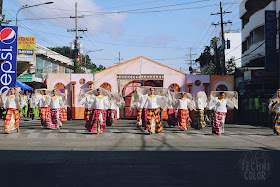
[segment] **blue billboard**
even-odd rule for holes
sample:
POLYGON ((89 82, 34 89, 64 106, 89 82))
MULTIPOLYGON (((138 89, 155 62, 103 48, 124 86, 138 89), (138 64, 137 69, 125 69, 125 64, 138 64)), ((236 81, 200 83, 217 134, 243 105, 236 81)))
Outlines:
POLYGON ((18 27, 14 26, 0 26, 0 63, 1 61, 0 70, 0 93, 2 93, 11 87, 15 87, 16 83, 17 71, 17 45, 18 27))

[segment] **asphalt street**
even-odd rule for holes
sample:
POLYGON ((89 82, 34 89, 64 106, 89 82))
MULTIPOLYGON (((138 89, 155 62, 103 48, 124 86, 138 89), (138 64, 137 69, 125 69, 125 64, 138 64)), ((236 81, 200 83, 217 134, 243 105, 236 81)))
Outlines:
POLYGON ((163 133, 148 135, 144 129, 135 127, 136 120, 119 120, 115 127, 107 127, 106 133, 98 135, 87 132, 84 127, 85 120, 75 120, 64 123, 60 130, 41 129, 39 120, 20 121, 20 134, 14 131, 10 134, 4 134, 2 119, 0 125, 0 173, 1 185, 16 186, 124 186, 209 186, 226 186, 274 186, 279 183, 280 161, 280 137, 274 135, 272 129, 251 125, 225 124, 225 134, 219 137, 211 134, 211 127, 207 127, 202 130, 191 129, 187 131, 180 131, 178 127, 168 127, 164 120, 164 129, 163 133))

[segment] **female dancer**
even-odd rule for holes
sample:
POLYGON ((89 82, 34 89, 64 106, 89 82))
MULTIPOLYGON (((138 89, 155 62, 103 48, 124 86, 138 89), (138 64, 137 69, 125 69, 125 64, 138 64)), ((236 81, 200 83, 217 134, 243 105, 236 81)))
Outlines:
POLYGON ((120 108, 124 107, 124 103, 125 104, 123 99, 120 94, 116 93, 110 93, 111 95, 110 106, 108 110, 107 109, 106 124, 108 126, 114 126, 114 125, 117 121, 117 112, 118 108, 120 108))
POLYGON ((220 136, 223 132, 224 134, 224 126, 227 110, 227 106, 233 109, 234 107, 238 109, 238 97, 237 92, 232 91, 228 91, 226 92, 211 92, 210 99, 209 108, 210 110, 214 109, 214 120, 212 129, 212 133, 220 136))
POLYGON ((197 93, 196 102, 197 100, 197 106, 194 122, 194 128, 199 129, 199 130, 206 126, 206 124, 204 116, 204 110, 207 105, 207 96, 205 92, 203 91, 201 91, 197 93))
POLYGON ((179 92, 181 93, 177 93, 175 97, 178 98, 175 102, 175 108, 178 109, 178 116, 177 114, 178 120, 178 125, 180 129, 184 131, 185 130, 190 129, 190 122, 191 120, 189 116, 189 110, 194 110, 195 108, 195 104, 194 97, 192 94, 184 92, 179 92))
POLYGON ((168 102, 167 109, 168 118, 167 122, 169 126, 169 127, 174 126, 176 126, 178 122, 177 119, 177 113, 178 113, 177 109, 174 109, 174 104, 176 100, 174 94, 174 92, 170 92, 171 96, 171 100, 168 102))
POLYGON ((19 110, 21 110, 26 104, 21 98, 19 95, 19 92, 13 87, 11 87, 11 88, 2 94, 3 107, 7 110, 7 112, 4 123, 4 129, 7 134, 9 134, 11 130, 17 129, 18 134, 20 132, 19 127, 19 122, 20 118, 19 114, 19 110))
POLYGON ((269 109, 272 113, 273 111, 273 124, 274 134, 279 135, 280 135, 280 89, 278 89, 276 93, 271 100, 270 104, 269 105, 269 109))
POLYGON ((61 112, 62 106, 63 108, 65 104, 63 100, 63 95, 56 89, 54 89, 49 95, 48 103, 46 104, 50 107, 50 111, 47 118, 47 126, 45 126, 49 129, 60 129, 61 125, 62 127, 61 116, 61 112))
POLYGON ((41 125, 42 129, 43 127, 47 127, 47 118, 50 112, 50 109, 48 105, 48 101, 50 100, 49 96, 46 94, 49 94, 51 92, 45 89, 37 89, 39 90, 35 90, 35 102, 36 106, 38 106, 40 111, 41 125), (49 93, 47 93, 48 91, 49 93))
POLYGON ((109 101, 111 96, 109 92, 108 93, 105 89, 99 88, 94 90, 93 90, 86 93, 85 96, 86 97, 88 98, 89 103, 93 104, 93 110, 91 116, 91 120, 90 122, 86 124, 86 127, 89 132, 92 132, 98 134, 103 133, 106 129, 106 111, 110 106, 110 101, 109 101))

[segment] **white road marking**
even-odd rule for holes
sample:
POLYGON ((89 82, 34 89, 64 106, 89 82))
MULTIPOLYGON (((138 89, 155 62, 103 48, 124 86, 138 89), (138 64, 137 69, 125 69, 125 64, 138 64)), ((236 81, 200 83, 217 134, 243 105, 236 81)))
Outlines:
POLYGON ((66 133, 70 131, 67 129, 62 129, 58 131, 61 133, 66 133))
POLYGON ((134 133, 134 134, 140 131, 132 130, 125 130, 130 133, 134 133))
POLYGON ((135 134, 128 134, 127 133, 126 138, 136 138, 135 134))
POLYGON ((49 133, 54 131, 52 130, 49 129, 41 131, 44 133, 49 133))
POLYGON ((92 139, 96 138, 96 135, 94 134, 90 134, 92 135, 85 135, 87 139, 92 139))
POLYGON ((51 133, 47 135, 47 138, 50 139, 57 139, 58 138, 58 134, 56 133, 51 133))
POLYGON ((66 136, 66 138, 71 139, 76 138, 76 134, 74 133, 67 133, 66 136))
POLYGON ((117 129, 109 129, 110 132, 114 133, 118 133, 121 132, 117 129))
POLYGON ((194 136, 196 136, 207 139, 210 138, 214 138, 209 135, 197 134, 194 136))
POLYGON ((104 133, 105 137, 110 138, 115 138, 114 133, 107 133, 109 132, 105 133, 107 132, 104 133))
POLYGON ((38 138, 38 137, 40 133, 31 133, 26 137, 29 138, 38 138))
POLYGON ((36 131, 37 130, 27 130, 22 133, 32 133, 36 131))
POLYGON ((81 134, 86 132, 86 130, 76 130, 76 134, 77 133, 81 134))
POLYGON ((183 138, 191 138, 191 136, 183 133, 179 133, 177 134, 183 138))
POLYGON ((15 134, 10 134, 6 137, 11 138, 15 139, 18 138, 18 137, 20 133, 13 133, 15 134))

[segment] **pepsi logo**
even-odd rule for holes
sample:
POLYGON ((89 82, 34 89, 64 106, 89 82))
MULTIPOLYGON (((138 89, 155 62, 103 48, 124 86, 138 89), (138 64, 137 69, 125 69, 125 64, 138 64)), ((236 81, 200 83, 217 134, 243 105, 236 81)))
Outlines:
POLYGON ((11 44, 15 41, 17 36, 16 37, 16 32, 11 28, 4 28, 0 33, 0 39, 2 43, 7 44, 11 44))

